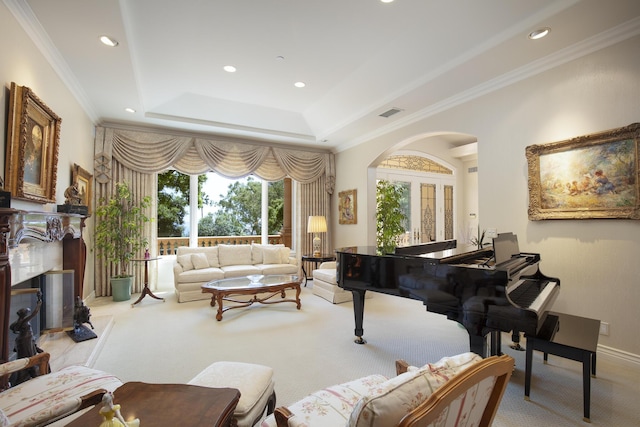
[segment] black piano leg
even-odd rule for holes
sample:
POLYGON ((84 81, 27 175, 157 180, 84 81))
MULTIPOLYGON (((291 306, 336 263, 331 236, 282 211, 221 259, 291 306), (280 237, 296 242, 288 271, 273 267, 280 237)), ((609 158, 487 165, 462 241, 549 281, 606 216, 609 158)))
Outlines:
POLYGON ((353 341, 358 344, 365 344, 366 341, 363 337, 363 316, 364 312, 365 290, 352 290, 354 308, 355 322, 355 333, 356 339, 353 341))
POLYGON ((487 348, 486 337, 473 334, 469 334, 470 346, 470 351, 477 354, 485 359, 487 356, 487 348))

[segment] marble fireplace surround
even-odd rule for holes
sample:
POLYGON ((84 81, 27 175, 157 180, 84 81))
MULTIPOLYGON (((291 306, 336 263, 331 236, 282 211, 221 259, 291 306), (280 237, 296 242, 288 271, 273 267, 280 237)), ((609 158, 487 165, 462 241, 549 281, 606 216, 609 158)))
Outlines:
POLYGON ((86 259, 86 247, 82 238, 82 232, 86 217, 74 214, 22 211, 9 208, 0 208, 0 305, 2 309, 2 316, 0 320, 0 361, 7 361, 12 343, 8 335, 11 295, 11 287, 51 270, 58 269, 74 270, 74 297, 83 295, 82 287, 84 279, 84 271, 86 259))

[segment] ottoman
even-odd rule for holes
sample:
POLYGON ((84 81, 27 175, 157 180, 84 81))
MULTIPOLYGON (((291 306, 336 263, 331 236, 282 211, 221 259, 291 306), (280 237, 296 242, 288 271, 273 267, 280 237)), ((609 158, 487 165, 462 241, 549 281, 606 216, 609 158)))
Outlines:
POLYGON ((188 384, 209 387, 226 387, 239 389, 241 396, 233 415, 238 427, 252 427, 260 421, 266 409, 268 415, 274 412, 276 400, 273 377, 273 368, 261 365, 238 362, 219 361, 210 365, 192 379, 188 384))

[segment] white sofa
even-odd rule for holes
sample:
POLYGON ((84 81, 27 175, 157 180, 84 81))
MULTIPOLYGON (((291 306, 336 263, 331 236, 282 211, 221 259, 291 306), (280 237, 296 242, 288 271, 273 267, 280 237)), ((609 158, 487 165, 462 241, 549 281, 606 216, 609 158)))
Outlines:
POLYGON ((297 259, 291 256, 291 249, 282 245, 271 245, 251 244, 229 245, 224 244, 212 247, 178 247, 176 254, 176 261, 173 268, 175 291, 179 302, 193 301, 211 298, 210 294, 201 293, 201 286, 209 281, 255 274, 299 274, 299 267, 297 259))
MULTIPOLYGON (((325 299, 330 302, 337 304, 353 300, 352 293, 341 288, 337 284, 337 279, 336 262, 333 261, 321 263, 312 273, 313 283, 312 293, 325 299)), ((366 295, 369 296, 370 292, 366 295)))

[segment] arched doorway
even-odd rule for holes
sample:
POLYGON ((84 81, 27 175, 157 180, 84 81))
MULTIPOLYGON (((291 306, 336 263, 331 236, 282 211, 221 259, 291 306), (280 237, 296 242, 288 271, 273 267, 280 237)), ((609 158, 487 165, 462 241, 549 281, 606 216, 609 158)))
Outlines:
MULTIPOLYGON (((388 169, 395 169, 393 173, 398 172, 397 168, 379 168, 384 162, 397 156, 416 156, 407 160, 409 164, 429 164, 427 171, 408 168, 400 171, 401 178, 429 178, 425 181, 411 186, 416 188, 413 198, 420 201, 423 192, 426 199, 431 198, 431 202, 426 202, 425 207, 411 209, 416 213, 424 213, 427 204, 432 202, 432 215, 424 218, 425 228, 430 231, 422 230, 423 215, 413 220, 411 226, 408 230, 407 241, 417 242, 426 239, 443 240, 453 238, 466 242, 473 236, 472 232, 477 226, 479 218, 477 197, 478 187, 477 138, 472 135, 454 132, 431 132, 412 136, 391 146, 370 163, 367 175, 367 212, 376 212, 376 183, 379 178, 379 170, 389 174, 388 169), (452 173, 437 173, 440 166, 450 169, 452 173), (419 228, 419 233, 413 233, 419 228)), ((376 221, 368 221, 367 226, 368 245, 376 245, 376 221)), ((387 163, 394 165, 395 159, 387 163)), ((426 167, 421 165, 418 169, 426 167)))

